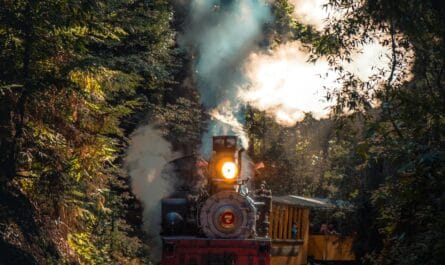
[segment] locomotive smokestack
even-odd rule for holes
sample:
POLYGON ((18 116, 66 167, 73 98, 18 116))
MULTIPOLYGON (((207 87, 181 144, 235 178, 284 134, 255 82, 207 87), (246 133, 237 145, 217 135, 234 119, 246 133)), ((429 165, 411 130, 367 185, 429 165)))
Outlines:
POLYGON ((238 152, 238 172, 242 172, 242 164, 243 156, 242 156, 245 151, 246 150, 242 147, 238 152))

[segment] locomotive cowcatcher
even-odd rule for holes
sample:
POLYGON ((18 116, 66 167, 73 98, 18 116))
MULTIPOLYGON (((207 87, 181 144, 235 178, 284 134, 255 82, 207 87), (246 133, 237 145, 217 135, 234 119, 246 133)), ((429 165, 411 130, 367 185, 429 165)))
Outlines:
POLYGON ((209 162, 199 158, 194 159, 194 165, 188 173, 183 170, 176 171, 178 179, 185 179, 183 185, 170 196, 162 200, 162 229, 161 233, 163 244, 162 265, 270 265, 270 257, 271 243, 268 237, 269 217, 271 209, 271 193, 263 186, 254 192, 250 191, 252 176, 250 163, 243 163, 244 150, 237 147, 237 136, 214 136, 213 141, 213 150, 209 162))

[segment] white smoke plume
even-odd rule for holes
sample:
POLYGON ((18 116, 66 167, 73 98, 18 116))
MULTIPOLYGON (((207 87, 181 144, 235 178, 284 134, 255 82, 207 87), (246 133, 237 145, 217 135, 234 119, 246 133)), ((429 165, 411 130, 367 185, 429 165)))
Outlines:
POLYGON ((307 63, 308 54, 302 50, 298 42, 292 42, 280 46, 275 50, 270 53, 253 53, 246 62, 245 71, 247 78, 251 83, 239 92, 239 96, 241 100, 258 109, 267 113, 275 118, 277 122, 283 125, 293 125, 295 122, 303 119, 306 112, 312 112, 316 118, 324 117, 329 111, 330 103, 323 101, 324 92, 322 87, 335 85, 335 81, 337 76, 330 72, 328 63, 322 60, 315 63, 307 63))
MULTIPOLYGON (((267 52, 252 52, 244 64, 244 71, 249 84, 242 87, 238 93, 238 97, 241 101, 269 114, 281 125, 290 126, 303 119, 306 113, 312 113, 315 118, 326 118, 330 112, 330 107, 336 103, 332 101, 327 102, 326 97, 327 93, 331 94, 341 86, 338 82, 339 73, 331 68, 326 60, 321 58, 315 63, 307 62, 310 55, 299 41, 292 41, 278 46, 267 52)), ((391 53, 390 49, 380 44, 379 40, 387 36, 375 37, 373 42, 366 43, 356 48, 356 50, 351 52, 351 62, 342 61, 341 66, 364 82, 369 81, 372 76, 381 73, 383 69, 389 70, 391 53)), ((320 30, 327 26, 328 18, 339 16, 340 12, 323 6, 329 1, 325 0, 291 0, 295 7, 294 15, 296 19, 303 23, 311 25, 320 30)))
MULTIPOLYGON (((245 74, 250 83, 238 92, 238 96, 244 102, 272 116, 280 125, 291 126, 303 119, 306 113, 311 112, 316 119, 327 117, 330 112, 330 108, 335 102, 325 100, 327 92, 331 92, 340 86, 337 80, 339 76, 338 72, 334 71, 323 58, 314 63, 308 62, 309 54, 303 48, 300 42, 294 41, 279 46, 269 53, 252 53, 245 64, 245 74)), ((352 63, 343 62, 343 67, 364 81, 368 80, 370 76, 378 73, 382 67, 389 67, 389 50, 377 43, 372 43, 363 46, 354 53, 352 63)))
MULTIPOLYGON (((193 0, 181 4, 189 6, 189 15, 185 32, 179 39, 181 45, 189 49, 193 55, 195 60, 194 69, 202 102, 213 118, 202 141, 201 154, 208 156, 210 149, 209 145, 211 136, 221 134, 234 134, 243 138, 245 134, 242 128, 245 104, 269 113, 280 124, 290 126, 303 119, 306 113, 310 112, 317 118, 327 117, 334 102, 327 102, 326 95, 333 94, 341 86, 336 81, 339 77, 339 73, 333 70, 323 58, 314 63, 308 63, 309 55, 298 41, 284 43, 265 53, 260 46, 263 25, 273 20, 270 10, 270 5, 274 0, 236 0, 230 1, 208 0, 193 0)), ((390 67, 391 51, 380 43, 389 36, 375 36, 374 40, 363 44, 351 52, 351 62, 343 62, 341 66, 364 82, 369 81, 371 76, 387 72, 390 67)), ((329 26, 329 20, 341 17, 343 11, 335 9, 327 4, 329 0, 288 0, 295 6, 293 15, 298 21, 313 26, 317 31, 329 26)), ((246 149, 248 141, 241 141, 246 149)))
POLYGON ((314 26, 318 30, 323 29, 326 25, 327 19, 331 16, 338 16, 339 12, 328 7, 324 5, 328 4, 328 0, 288 0, 294 7, 294 16, 302 23, 314 26))
POLYGON ((249 141, 248 137, 245 131, 243 126, 238 119, 234 116, 233 111, 233 106, 227 101, 220 104, 217 108, 213 109, 209 113, 211 118, 219 122, 223 128, 220 130, 223 134, 227 134, 230 130, 234 132, 239 138, 243 147, 247 148, 249 141), (226 129, 223 127, 226 126, 226 129))
MULTIPOLYGON (((245 83, 242 67, 244 61, 254 49, 258 48, 258 43, 261 39, 263 25, 272 20, 269 4, 265 1, 247 0, 222 1, 218 0, 193 0, 186 4, 189 10, 189 16, 186 22, 186 30, 179 38, 179 43, 194 55, 194 71, 196 75, 198 87, 202 104, 206 107, 213 119, 209 124, 208 131, 203 137, 201 152, 204 156, 209 156, 210 146, 210 137, 214 135, 227 134, 234 134, 243 139, 245 135, 241 126, 244 122, 244 114, 237 98, 238 87, 245 83)), ((243 147, 247 148, 248 141, 242 140, 243 147)))
POLYGON ((131 183, 132 191, 143 204, 143 228, 153 241, 151 253, 151 258, 155 260, 159 260, 162 246, 159 234, 161 230, 161 206, 160 202, 162 198, 170 194, 173 190, 173 185, 171 172, 167 172, 165 167, 169 161, 177 157, 177 154, 173 153, 171 147, 170 143, 163 138, 161 132, 149 125, 147 125, 137 129, 131 136, 130 146, 129 146, 125 160, 125 165, 131 178, 131 183))

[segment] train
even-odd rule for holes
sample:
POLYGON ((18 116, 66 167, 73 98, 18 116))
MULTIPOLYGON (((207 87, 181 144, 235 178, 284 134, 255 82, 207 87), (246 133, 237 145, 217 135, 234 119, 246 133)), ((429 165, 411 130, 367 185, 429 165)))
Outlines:
POLYGON ((237 136, 214 136, 213 141, 213 151, 209 161, 199 160, 195 163, 197 171, 191 168, 189 172, 182 170, 176 173, 186 176, 187 187, 180 188, 170 196, 162 200, 162 228, 163 250, 161 264, 166 265, 202 265, 206 264, 219 265, 239 264, 254 265, 270 265, 270 257, 271 241, 268 237, 269 217, 271 210, 271 193, 263 187, 257 191, 249 190, 252 178, 243 173, 243 155, 244 149, 238 147, 237 136))
MULTIPOLYGON (((244 149, 238 146, 237 136, 213 136, 211 157, 208 161, 196 156, 193 156, 172 161, 174 174, 182 181, 173 193, 161 200, 162 228, 160 232, 162 240, 162 265, 264 265, 307 264, 310 243, 309 228, 309 204, 317 205, 313 200, 300 197, 274 197, 263 182, 258 189, 253 189, 253 171, 252 163, 245 159, 244 149)), ((350 251, 342 256, 334 250, 336 257, 341 259, 346 255, 348 260, 354 260, 349 239, 348 244, 342 244, 341 249, 350 251)), ((326 241, 312 240, 313 250, 319 249, 318 242, 326 245, 326 241)), ((321 253, 322 258, 326 258, 325 252, 321 253)))

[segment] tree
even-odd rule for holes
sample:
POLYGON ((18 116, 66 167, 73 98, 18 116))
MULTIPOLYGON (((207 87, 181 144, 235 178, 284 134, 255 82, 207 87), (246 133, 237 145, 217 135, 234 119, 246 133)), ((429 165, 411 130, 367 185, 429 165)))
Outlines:
MULTIPOLYGON (((2 231, 2 240, 13 248, 32 256, 24 263, 73 262, 95 264, 119 264, 133 262, 144 262, 146 255, 138 226, 129 226, 126 221, 128 203, 133 199, 128 187, 128 178, 119 168, 126 143, 125 135, 140 118, 133 115, 133 111, 158 102, 168 88, 168 82, 172 80, 174 32, 170 29, 171 13, 168 1, 2 1, 0 13, 0 119, 1 129, 0 150, 3 154, 0 159, 1 196, 8 199, 1 202, 8 215, 0 217, 0 224, 16 228, 16 233, 26 236, 33 234, 19 247, 8 241, 2 231), (15 209, 18 204, 25 205, 23 209, 15 209), (30 225, 35 228, 31 231, 25 229, 30 225), (20 211, 27 211, 28 215, 21 215, 20 211)), ((1 256, 9 262, 15 262, 7 248, 1 256)))
POLYGON ((337 58, 347 58, 351 49, 359 43, 368 41, 375 32, 388 34, 388 38, 380 41, 392 50, 391 64, 389 72, 376 75, 373 83, 363 83, 358 80, 352 81, 349 74, 344 75, 344 88, 337 93, 338 113, 346 107, 364 112, 368 116, 361 153, 365 159, 362 172, 372 173, 367 178, 379 179, 380 185, 369 186, 367 191, 372 197, 366 202, 376 208, 377 214, 371 225, 377 227, 382 241, 382 248, 369 249, 368 254, 374 251, 372 258, 376 264, 441 264, 445 260, 442 228, 444 210, 442 201, 444 186, 442 175, 444 164, 444 151, 442 118, 444 114, 443 90, 444 82, 444 29, 445 17, 444 6, 437 1, 330 1, 331 5, 344 10, 345 16, 335 21, 332 28, 325 33, 337 36, 341 48, 332 61, 335 66, 337 58), (410 53, 409 48, 416 54, 410 79, 396 73, 407 72, 410 53), (372 93, 381 103, 376 113, 368 108, 372 93))

